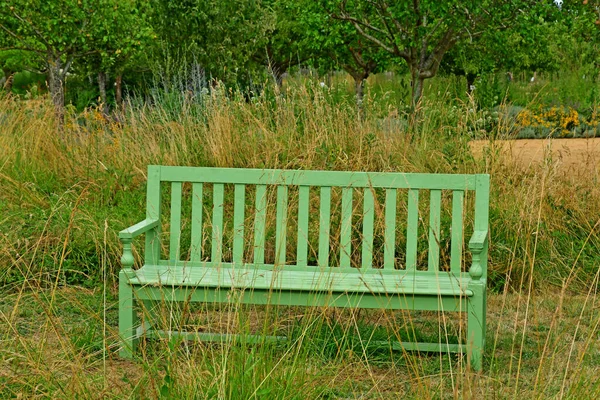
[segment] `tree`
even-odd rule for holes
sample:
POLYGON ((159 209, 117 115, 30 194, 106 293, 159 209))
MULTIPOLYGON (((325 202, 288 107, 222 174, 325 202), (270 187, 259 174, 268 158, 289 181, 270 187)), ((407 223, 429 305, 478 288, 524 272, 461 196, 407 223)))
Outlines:
POLYGON ((387 0, 377 0, 366 2, 358 0, 339 0, 336 10, 332 10, 335 18, 351 23, 362 37, 389 53, 405 60, 411 72, 412 94, 411 107, 415 110, 422 96, 424 81, 437 75, 443 56, 460 41, 467 37, 471 38, 479 36, 487 30, 507 26, 509 17, 519 12, 525 12, 531 2, 515 0, 450 0, 442 2, 435 0, 416 0, 409 2, 391 2, 387 0))
POLYGON ((39 60, 31 54, 31 53, 19 50, 5 50, 0 52, 0 68, 4 74, 5 80, 3 85, 6 92, 10 93, 12 90, 13 79, 15 74, 24 70, 38 72, 41 70, 39 60))
POLYGON ((144 3, 139 0, 100 0, 97 18, 92 30, 87 34, 89 42, 88 47, 94 50, 79 60, 82 68, 91 74, 96 76, 102 105, 104 113, 108 112, 107 85, 111 73, 115 78, 115 99, 117 106, 121 107, 122 99, 122 75, 134 56, 138 55, 147 46, 152 39, 156 37, 151 30, 147 20, 148 14, 144 3))
POLYGON ((156 49, 159 59, 161 54, 166 54, 162 61, 162 66, 167 79, 172 78, 177 72, 169 68, 173 65, 179 67, 191 60, 201 66, 207 76, 229 83, 248 82, 256 71, 264 72, 264 66, 256 62, 257 49, 264 43, 264 39, 268 32, 273 30, 273 21, 269 19, 271 15, 258 1, 233 0, 225 2, 216 0, 189 0, 184 2, 164 0, 153 0, 151 24, 159 39, 156 49))
POLYGON ((96 1, 88 0, 39 1, 34 0, 0 0, 0 28, 5 34, 3 49, 9 49, 27 51, 35 54, 43 60, 47 74, 50 96, 60 123, 62 123, 64 112, 64 86, 65 78, 76 58, 94 51, 90 49, 88 37, 95 21, 98 5, 96 1))

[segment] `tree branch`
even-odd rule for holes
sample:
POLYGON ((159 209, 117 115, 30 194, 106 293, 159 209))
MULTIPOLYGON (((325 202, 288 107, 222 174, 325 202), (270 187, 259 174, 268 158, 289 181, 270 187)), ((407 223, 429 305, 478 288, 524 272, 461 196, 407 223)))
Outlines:
POLYGON ((20 16, 20 15, 15 12, 17 11, 12 10, 13 15, 19 20, 23 23, 30 26, 30 27, 42 42, 43 42, 46 47, 50 48, 52 47, 46 39, 36 27, 31 22, 27 21, 20 16))

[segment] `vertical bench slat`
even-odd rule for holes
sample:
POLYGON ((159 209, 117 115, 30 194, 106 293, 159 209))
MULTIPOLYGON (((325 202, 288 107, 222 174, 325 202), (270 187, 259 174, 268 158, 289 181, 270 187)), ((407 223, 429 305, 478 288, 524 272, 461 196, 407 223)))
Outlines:
POLYGON ((276 222, 276 234, 275 257, 275 265, 286 265, 287 225, 288 203, 288 187, 284 185, 277 186, 277 199, 276 222))
POLYGON ((265 240, 265 234, 266 212, 267 204, 266 185, 257 185, 256 188, 255 211, 254 234, 254 255, 253 253, 254 264, 259 265, 264 264, 265 240))
POLYGON ((463 233, 463 220, 464 198, 464 191, 461 190, 453 191, 452 215, 451 234, 452 232, 451 243, 451 269, 452 273, 459 275, 461 271, 462 259, 463 233))
POLYGON ((351 267, 351 242, 352 220, 352 202, 353 188, 342 188, 342 206, 340 240, 340 267, 351 267))
MULTIPOLYGON (((159 219, 161 215, 161 189, 160 178, 161 170, 159 166, 149 166, 148 169, 147 195, 146 204, 146 219, 159 219)), ((160 257, 161 250, 160 237, 160 225, 155 229, 147 232, 145 240, 145 262, 152 265, 158 264, 160 257)))
POLYGON ((419 193, 418 189, 409 189, 408 194, 408 204, 407 231, 406 254, 406 270, 416 270, 417 262, 418 227, 419 217, 419 193))
POLYGON ((395 269, 395 251, 396 217, 397 195, 397 189, 386 189, 385 221, 385 233, 384 256, 384 269, 395 269))
POLYGON ((374 196, 372 188, 367 187, 364 191, 363 208, 363 217, 362 252, 362 268, 370 268, 372 265, 373 248, 374 226, 374 196))
POLYGON ((430 206, 429 229, 429 240, 428 263, 428 271, 439 271, 440 255, 440 225, 441 203, 441 190, 430 190, 430 206))
POLYGON ((191 238, 191 261, 196 262, 200 261, 202 256, 202 247, 203 243, 202 236, 203 202, 203 183, 193 183, 192 188, 192 205, 191 238))
POLYGON ((321 267, 328 267, 329 265, 330 221, 331 193, 331 187, 321 187, 320 194, 320 212, 319 235, 319 244, 318 265, 321 267))
POLYGON ((180 261, 180 249, 181 221, 181 209, 182 187, 182 182, 171 182, 171 199, 170 232, 170 248, 169 259, 172 261, 180 261))
POLYGON ((234 211, 233 244, 233 263, 239 266, 243 264, 244 242, 244 233, 245 211, 245 185, 236 183, 234 191, 234 211))
POLYGON ((211 261, 214 263, 220 263, 222 260, 223 240, 223 236, 224 192, 224 184, 215 183, 213 186, 213 205, 212 228, 212 238, 211 261))
MULTIPOLYGON (((476 184, 475 201, 474 230, 481 230, 488 231, 489 215, 490 184, 490 179, 489 175, 478 175, 476 184)), ((487 246, 482 255, 482 262, 483 274, 481 278, 484 282, 487 278, 487 246)))
POLYGON ((308 260, 308 240, 309 218, 309 202, 310 186, 299 186, 298 211, 298 227, 297 246, 296 265, 306 268, 308 260))

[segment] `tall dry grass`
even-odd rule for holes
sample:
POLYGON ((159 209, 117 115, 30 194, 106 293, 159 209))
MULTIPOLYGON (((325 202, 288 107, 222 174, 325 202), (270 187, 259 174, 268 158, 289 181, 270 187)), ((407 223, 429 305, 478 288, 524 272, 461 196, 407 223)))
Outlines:
MULTIPOLYGON (((471 103, 451 108, 443 99, 426 99, 418 130, 408 128, 399 112, 375 98, 366 99, 363 118, 358 120, 353 104, 333 101, 329 91, 302 84, 278 96, 263 95, 248 99, 220 88, 195 98, 155 99, 153 104, 131 101, 122 112, 108 119, 95 109, 69 114, 63 130, 58 132, 51 107, 46 101, 0 98, 0 280, 4 285, 0 302, 1 340, 0 393, 30 397, 99 397, 234 398, 358 397, 391 398, 404 395, 421 398, 542 397, 587 398, 600 390, 597 379, 599 307, 597 301, 600 198, 597 171, 578 177, 562 174, 555 159, 524 170, 491 148, 482 159, 473 159, 467 144, 477 113, 471 103), (421 326, 421 335, 435 335, 438 323, 448 317, 430 314, 407 316, 384 313, 333 312, 276 310, 269 317, 277 329, 288 329, 295 341, 288 345, 256 346, 235 344, 186 346, 170 341, 149 344, 141 360, 131 363, 115 359, 116 331, 114 285, 120 253, 116 232, 143 217, 145 172, 147 164, 272 168, 459 173, 487 172, 492 175, 490 285, 489 320, 486 369, 480 377, 467 372, 461 358, 399 354, 370 350, 368 343, 384 333, 395 333, 402 324, 421 326)), ((215 314, 219 326, 245 327, 253 310, 235 306, 230 310, 185 310, 190 321, 215 314)), ((168 315, 181 314, 184 310, 163 310, 168 315)), ((495 131, 508 129, 501 120, 495 131)))

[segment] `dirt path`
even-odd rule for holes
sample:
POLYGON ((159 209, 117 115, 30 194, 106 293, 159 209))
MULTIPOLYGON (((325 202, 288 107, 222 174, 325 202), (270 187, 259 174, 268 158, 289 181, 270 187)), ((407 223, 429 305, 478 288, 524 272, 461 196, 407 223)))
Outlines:
POLYGON ((485 140, 472 141, 469 144, 475 157, 481 157, 484 151, 491 151, 502 156, 511 158, 520 165, 527 168, 539 163, 548 162, 556 163, 558 169, 562 172, 592 172, 597 173, 600 169, 600 138, 592 138, 590 139, 554 139, 520 140, 498 140, 493 142, 485 140))

